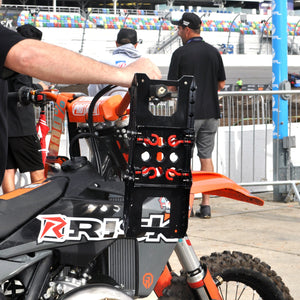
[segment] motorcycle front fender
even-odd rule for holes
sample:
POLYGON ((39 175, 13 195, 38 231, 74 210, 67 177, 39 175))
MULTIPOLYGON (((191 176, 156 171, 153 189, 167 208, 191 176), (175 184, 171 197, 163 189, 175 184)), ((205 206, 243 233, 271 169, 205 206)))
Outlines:
POLYGON ((71 291, 60 298, 62 300, 82 300, 80 299, 98 300, 112 299, 121 300, 132 300, 134 299, 123 292, 123 291, 115 287, 105 284, 91 284, 93 285, 88 285, 80 287, 77 288, 71 291))
POLYGON ((221 174, 212 172, 197 171, 192 172, 192 177, 193 181, 191 189, 191 194, 204 193, 202 194, 214 195, 231 198, 237 200, 250 203, 257 205, 262 206, 264 205, 264 201, 258 197, 251 195, 249 191, 237 184, 233 181, 227 177, 221 174))

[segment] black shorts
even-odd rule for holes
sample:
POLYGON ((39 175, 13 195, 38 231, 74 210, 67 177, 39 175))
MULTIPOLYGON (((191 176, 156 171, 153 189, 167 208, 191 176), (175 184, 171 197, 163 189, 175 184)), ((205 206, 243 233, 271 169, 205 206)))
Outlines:
POLYGON ((18 169, 22 173, 45 169, 43 163, 40 142, 37 135, 29 135, 31 136, 15 137, 8 137, 8 152, 6 169, 18 169))

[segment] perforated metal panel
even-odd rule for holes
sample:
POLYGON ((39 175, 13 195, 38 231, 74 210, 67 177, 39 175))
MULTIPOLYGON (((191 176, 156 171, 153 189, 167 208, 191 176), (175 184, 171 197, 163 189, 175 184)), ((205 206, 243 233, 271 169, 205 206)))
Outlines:
POLYGON ((128 133, 130 137, 130 147, 128 167, 125 179, 126 186, 124 215, 125 223, 125 231, 127 236, 135 237, 143 235, 148 232, 160 233, 169 238, 176 238, 184 236, 187 226, 189 199, 190 188, 192 183, 190 166, 191 155, 194 139, 193 112, 195 87, 192 76, 186 76, 177 81, 165 81, 151 80, 144 74, 136 74, 134 83, 131 89, 131 96, 130 119, 128 133), (143 205, 155 196, 160 198, 164 207, 160 214, 145 215, 143 205), (169 115, 153 114, 149 109, 153 103, 158 104, 169 100, 175 109, 170 111, 169 115))

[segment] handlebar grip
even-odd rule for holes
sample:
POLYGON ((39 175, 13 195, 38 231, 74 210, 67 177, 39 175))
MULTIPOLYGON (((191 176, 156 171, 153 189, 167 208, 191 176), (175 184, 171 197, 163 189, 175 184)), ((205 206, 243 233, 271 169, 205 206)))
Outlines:
POLYGON ((23 105, 28 105, 33 102, 31 93, 30 92, 34 89, 24 86, 20 88, 18 92, 19 102, 23 105))
POLYGON ((23 105, 28 105, 31 103, 35 104, 34 105, 42 107, 43 106, 46 104, 46 95, 43 93, 41 93, 41 90, 34 90, 31 88, 24 86, 20 88, 18 92, 19 98, 19 102, 23 105))

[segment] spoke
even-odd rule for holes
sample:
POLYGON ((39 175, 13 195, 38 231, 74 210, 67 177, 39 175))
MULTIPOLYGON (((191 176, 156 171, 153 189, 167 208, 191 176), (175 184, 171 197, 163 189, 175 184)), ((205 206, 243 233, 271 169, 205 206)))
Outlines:
POLYGON ((239 287, 239 282, 236 282, 236 287, 235 300, 237 300, 238 291, 239 287))
POLYGON ((245 284, 237 281, 227 281, 229 282, 224 282, 223 285, 219 286, 218 288, 222 299, 227 300, 262 300, 262 299, 259 295, 256 290, 245 284))
POLYGON ((224 297, 221 286, 219 286, 219 291, 221 295, 222 299, 227 300, 225 299, 224 298, 224 297))
POLYGON ((245 284, 242 290, 238 299, 236 300, 240 300, 242 295, 243 295, 243 294, 247 287, 245 284))

